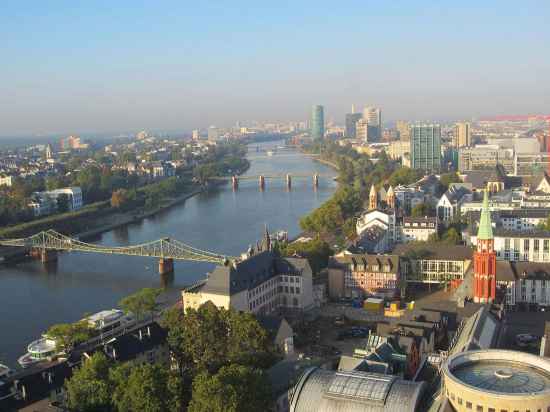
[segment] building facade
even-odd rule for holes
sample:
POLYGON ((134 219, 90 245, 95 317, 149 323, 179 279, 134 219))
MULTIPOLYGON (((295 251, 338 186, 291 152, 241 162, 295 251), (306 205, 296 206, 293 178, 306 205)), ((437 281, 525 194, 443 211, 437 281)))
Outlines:
POLYGON ((413 125, 411 128, 411 167, 414 169, 418 169, 431 172, 441 170, 441 129, 439 125, 413 125))
POLYGON ((457 147, 467 147, 471 146, 471 127, 470 123, 466 122, 461 122, 456 124, 456 139, 457 147))
POLYGON ((348 138, 356 138, 356 123, 362 118, 362 114, 360 113, 348 113, 345 117, 345 137, 348 138))
POLYGON ((396 128, 398 132, 400 140, 404 142, 409 142, 410 140, 410 126, 408 122, 400 120, 396 122, 396 128))
POLYGON ((496 295, 496 255, 494 247, 494 242, 491 219, 488 200, 488 194, 487 190, 484 194, 483 209, 482 209, 476 243, 476 250, 474 254, 474 302, 483 303, 491 303, 495 301, 496 295))
MULTIPOLYGON (((513 261, 550 262, 550 232, 540 230, 536 230, 520 232, 500 229, 496 229, 494 236, 494 246, 497 260, 513 261)), ((476 245, 477 241, 477 236, 471 236, 469 243, 476 245)))
POLYGON ((316 105, 312 107, 311 120, 311 135, 313 139, 320 139, 324 137, 325 130, 324 115, 324 107, 321 105, 316 105))
POLYGON ((312 272, 307 259, 297 258, 278 258, 269 248, 259 252, 250 251, 246 259, 216 267, 206 280, 186 289, 182 293, 182 300, 184 308, 197 308, 208 301, 220 307, 262 315, 274 314, 284 312, 302 312, 313 308, 313 293, 312 272))
POLYGON ((438 219, 435 217, 423 217, 419 218, 409 217, 404 217, 401 228, 402 234, 400 238, 402 242, 417 241, 426 241, 430 240, 430 236, 438 235, 438 219))
POLYGON ((494 168, 498 165, 502 165, 504 169, 507 173, 514 173, 515 168, 514 163, 514 150, 510 149, 502 148, 497 145, 477 145, 473 147, 460 147, 458 155, 458 170, 462 173, 473 170, 484 170, 490 168, 494 168))
POLYGON ((388 298, 392 298, 399 295, 401 270, 399 257, 395 255, 342 254, 332 258, 328 268, 332 277, 339 277, 343 278, 343 294, 347 297, 362 297, 373 296, 388 298))

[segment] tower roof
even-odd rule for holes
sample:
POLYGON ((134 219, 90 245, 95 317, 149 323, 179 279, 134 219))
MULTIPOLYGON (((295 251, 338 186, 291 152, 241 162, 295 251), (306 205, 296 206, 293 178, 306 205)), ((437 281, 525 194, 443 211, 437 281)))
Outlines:
POLYGON ((377 192, 375 188, 374 183, 371 187, 370 192, 370 196, 377 196, 377 192))
POLYGON ((489 207, 488 191, 486 189, 484 192, 484 196, 481 214, 479 224, 477 239, 488 240, 493 238, 492 224, 491 219, 489 207))
POLYGON ((394 195, 394 191, 392 186, 390 185, 388 190, 387 192, 387 196, 392 196, 394 195))

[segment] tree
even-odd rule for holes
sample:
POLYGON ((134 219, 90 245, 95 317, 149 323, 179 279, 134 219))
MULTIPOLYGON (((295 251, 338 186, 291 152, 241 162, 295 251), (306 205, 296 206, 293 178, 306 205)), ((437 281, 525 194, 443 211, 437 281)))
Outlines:
POLYGON ((457 173, 453 172, 450 173, 442 174, 440 178, 440 182, 445 188, 445 190, 447 190, 450 184, 453 183, 460 183, 461 181, 457 173))
POLYGON ((57 204, 57 211, 60 213, 64 213, 68 211, 69 211, 70 207, 69 201, 69 197, 66 193, 62 193, 58 195, 56 200, 57 204))
POLYGON ((115 389, 112 395, 112 401, 118 412, 132 412, 136 411, 157 412, 177 412, 181 410, 182 404, 180 380, 170 372, 159 365, 144 364, 140 365, 124 364, 111 369, 109 376, 115 389))
POLYGON ((133 294, 122 299, 119 303, 120 307, 127 313, 131 313, 135 315, 137 319, 141 319, 144 314, 153 314, 158 307, 157 299, 162 292, 162 289, 144 288, 143 289, 133 294))
POLYGON ((111 206, 118 209, 124 209, 128 207, 136 198, 136 194, 135 190, 118 189, 113 192, 111 198, 111 206))
POLYGON ((270 409, 270 402, 271 396, 269 383, 264 373, 260 370, 240 365, 233 364, 222 368, 215 375, 209 375, 204 372, 197 376, 193 383, 193 396, 188 408, 188 412, 247 412, 266 411, 270 409))
POLYGON ((324 241, 318 238, 307 242, 294 242, 290 244, 282 245, 281 250, 281 255, 286 256, 292 256, 297 255, 307 259, 311 267, 314 274, 318 273, 323 268, 327 267, 329 258, 333 253, 329 245, 324 241))
POLYGON ((413 183, 419 180, 422 176, 421 171, 407 167, 401 167, 393 172, 389 178, 389 184, 393 186, 401 185, 405 185, 413 183))
POLYGON ((199 373, 205 371, 210 374, 215 373, 222 367, 235 362, 255 367, 268 367, 273 359, 273 349, 266 332, 251 314, 217 308, 213 303, 207 302, 196 309, 189 309, 185 312, 177 307, 167 311, 163 318, 162 324, 168 331, 168 343, 177 361, 180 373, 184 380, 191 379, 199 373))
POLYGON ((94 330, 86 320, 84 320, 74 323, 56 324, 52 326, 47 330, 46 335, 47 336, 56 342, 56 349, 59 351, 67 352, 77 345, 90 339, 94 334, 94 330))
POLYGON ((68 407, 72 410, 82 412, 108 412, 112 410, 111 403, 111 396, 112 388, 108 379, 109 371, 109 362, 105 355, 100 352, 96 352, 90 358, 83 361, 82 366, 74 371, 73 375, 65 384, 67 391, 67 401, 68 407))
POLYGON ((461 242, 461 235, 458 233, 456 229, 451 227, 444 233, 443 237, 443 241, 444 241, 451 244, 457 244, 461 242))
POLYGON ((413 207, 413 208, 411 212, 411 216, 414 217, 419 217, 432 216, 435 214, 435 210, 429 205, 425 203, 420 203, 413 207))

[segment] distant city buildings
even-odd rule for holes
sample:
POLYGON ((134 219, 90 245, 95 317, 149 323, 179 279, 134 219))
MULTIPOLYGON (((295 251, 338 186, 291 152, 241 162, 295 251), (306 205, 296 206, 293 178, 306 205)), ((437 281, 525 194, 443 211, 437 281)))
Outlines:
POLYGON ((208 129, 208 140, 211 141, 216 141, 218 140, 220 136, 218 128, 215 126, 210 126, 208 129))
POLYGON ((200 140, 200 130, 196 129, 192 131, 192 140, 200 140))
POLYGON ((441 127, 438 125, 413 125, 411 128, 411 167, 429 172, 438 172, 441 168, 441 127))
POLYGON ((324 137, 325 130, 324 117, 324 107, 321 105, 316 105, 312 108, 310 128, 311 126, 311 137, 314 139, 320 139, 324 137))
POLYGON ((470 123, 464 122, 460 122, 462 123, 457 123, 456 128, 456 143, 457 147, 467 147, 471 146, 472 142, 471 137, 471 127, 470 123))
POLYGON ((363 113, 363 117, 367 122, 369 129, 370 127, 369 134, 369 140, 374 141, 381 140, 382 136, 382 114, 380 108, 372 107, 365 107, 363 113))
POLYGON ((410 141, 410 126, 408 122, 400 120, 399 119, 396 123, 396 128, 398 132, 400 140, 406 142, 410 141))
POLYGON ((362 114, 360 113, 347 113, 345 119, 345 137, 348 138, 355 138, 357 137, 356 130, 356 123, 362 118, 362 114))

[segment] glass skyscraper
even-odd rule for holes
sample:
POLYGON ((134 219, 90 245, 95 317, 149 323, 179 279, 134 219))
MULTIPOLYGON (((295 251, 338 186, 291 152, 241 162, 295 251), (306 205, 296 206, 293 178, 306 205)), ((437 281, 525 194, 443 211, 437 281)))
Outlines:
POLYGON ((320 139, 324 137, 324 107, 321 105, 316 105, 312 107, 311 120, 311 135, 313 139, 320 139))
POLYGON ((418 169, 430 172, 436 172, 441 170, 441 129, 439 125, 413 125, 410 130, 411 150, 411 168, 418 169))
POLYGON ((345 117, 345 137, 352 138, 356 138, 356 125, 357 121, 361 119, 363 114, 359 113, 348 113, 345 117))

